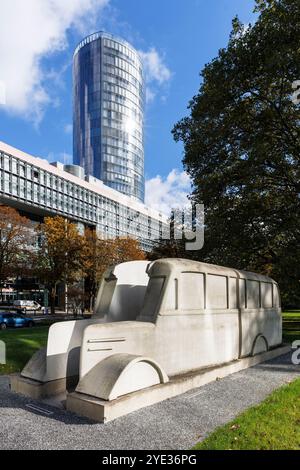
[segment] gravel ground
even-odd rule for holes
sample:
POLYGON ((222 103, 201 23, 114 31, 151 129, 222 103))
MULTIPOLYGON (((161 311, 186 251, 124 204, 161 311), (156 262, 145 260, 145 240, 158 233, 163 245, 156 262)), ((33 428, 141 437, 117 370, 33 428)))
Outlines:
POLYGON ((231 420, 239 413, 262 400, 275 389, 300 376, 300 366, 291 365, 290 353, 270 361, 242 371, 179 396, 151 406, 106 424, 96 424, 67 412, 18 395, 9 390, 9 377, 0 376, 0 449, 100 449, 109 450, 120 449, 125 450, 136 449, 156 450, 171 449, 182 450, 189 449, 198 441, 203 439, 217 427, 231 420))

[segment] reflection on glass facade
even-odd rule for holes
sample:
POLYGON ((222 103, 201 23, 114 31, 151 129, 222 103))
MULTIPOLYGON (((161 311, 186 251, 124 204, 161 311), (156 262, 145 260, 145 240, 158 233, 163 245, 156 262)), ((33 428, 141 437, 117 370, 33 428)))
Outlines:
POLYGON ((107 185, 123 193, 144 201, 144 157, 143 128, 144 88, 142 64, 138 52, 126 42, 106 33, 100 32, 87 37, 80 43, 75 52, 73 64, 74 152, 74 163, 84 167, 86 174, 92 175, 101 180, 107 185))

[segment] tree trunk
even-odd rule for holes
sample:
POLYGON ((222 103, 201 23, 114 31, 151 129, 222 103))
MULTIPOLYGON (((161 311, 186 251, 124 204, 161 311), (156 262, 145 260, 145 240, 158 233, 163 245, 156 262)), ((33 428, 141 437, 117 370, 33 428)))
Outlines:
POLYGON ((55 307, 56 289, 56 284, 53 286, 51 286, 50 291, 50 309, 51 315, 55 315, 55 307))
POLYGON ((1 300, 3 303, 3 282, 4 284, 3 273, 2 268, 1 266, 0 277, 0 292, 1 300))
POLYGON ((91 314, 93 310, 94 300, 94 296, 92 293, 90 297, 89 307, 89 311, 91 314))

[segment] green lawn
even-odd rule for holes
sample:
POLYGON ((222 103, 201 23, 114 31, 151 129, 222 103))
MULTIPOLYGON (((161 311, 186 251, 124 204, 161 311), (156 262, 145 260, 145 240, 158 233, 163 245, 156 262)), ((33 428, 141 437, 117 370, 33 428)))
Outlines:
POLYGON ((5 331, 0 331, 0 340, 4 341, 6 345, 6 356, 7 364, 3 365, 0 364, 0 374, 7 374, 21 371, 35 351, 46 345, 47 341, 49 326, 37 326, 32 328, 13 329, 9 329, 5 331))
POLYGON ((290 450, 300 449, 300 378, 290 384, 279 389, 274 392, 264 401, 260 404, 247 410, 231 422, 219 428, 205 440, 194 447, 198 450, 290 450))
POLYGON ((295 340, 300 340, 300 311, 293 311, 283 312, 283 341, 287 343, 291 343, 295 340))
POLYGON ((289 311, 286 311, 282 313, 283 317, 285 318, 294 317, 300 319, 300 310, 293 310, 289 311))

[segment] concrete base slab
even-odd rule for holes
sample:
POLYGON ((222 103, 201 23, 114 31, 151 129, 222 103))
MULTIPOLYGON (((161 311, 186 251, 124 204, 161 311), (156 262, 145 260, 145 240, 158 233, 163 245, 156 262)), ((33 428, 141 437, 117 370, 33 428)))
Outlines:
POLYGON ((66 401, 67 393, 66 391, 64 392, 54 396, 43 398, 42 397, 39 401, 44 404, 52 406, 61 410, 65 410, 66 408, 66 401))
POLYGON ((74 390, 76 386, 78 381, 78 377, 66 378, 48 382, 43 382, 37 381, 24 377, 20 374, 14 374, 10 376, 10 386, 12 391, 19 393, 23 395, 28 396, 34 399, 40 399, 54 396, 58 396, 66 393, 66 390, 74 390))
POLYGON ((290 346, 284 345, 252 357, 247 357, 222 365, 213 368, 197 370, 187 374, 171 377, 168 383, 153 386, 121 397, 111 401, 100 400, 82 393, 75 392, 67 394, 66 409, 78 415, 84 416, 98 422, 105 423, 140 409, 184 393, 190 390, 201 386, 231 374, 253 366, 259 363, 267 361, 290 351, 290 346))

